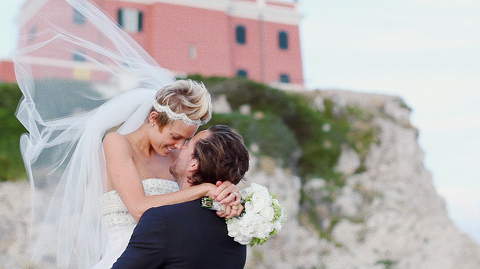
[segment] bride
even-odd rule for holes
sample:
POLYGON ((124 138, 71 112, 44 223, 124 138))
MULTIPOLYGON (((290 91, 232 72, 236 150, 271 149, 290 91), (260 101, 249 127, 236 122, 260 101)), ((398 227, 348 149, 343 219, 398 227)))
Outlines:
POLYGON ((19 49, 14 58, 17 81, 23 93, 16 115, 30 133, 22 135, 20 147, 32 189, 32 228, 40 230, 38 236, 32 236, 32 260, 39 261, 53 254, 59 267, 82 268, 110 268, 123 251, 138 220, 148 208, 192 200, 205 196, 210 196, 227 205, 224 212, 218 212, 219 217, 231 217, 241 213, 234 210, 240 202, 237 188, 231 184, 205 184, 179 191, 168 170, 178 151, 195 133, 200 125, 211 118, 211 99, 203 84, 188 80, 175 81, 168 71, 158 66, 148 54, 92 4, 85 0, 64 0, 54 5, 45 5, 32 14, 19 13, 36 26, 35 30, 19 41, 19 49), (68 8, 83 16, 92 30, 82 36, 80 31, 73 31, 67 20, 57 20, 68 8), (67 52, 81 57, 82 61, 73 63, 64 59, 67 52), (91 83, 68 79, 72 75, 78 78, 89 79, 91 83), (50 198, 47 208, 42 207, 44 197, 50 198))
MULTIPOLYGON (((186 81, 182 80, 161 89, 158 93, 152 109, 145 123, 133 132, 125 135, 115 132, 107 134, 103 141, 107 172, 107 191, 104 195, 104 219, 110 240, 107 246, 107 251, 102 260, 92 268, 110 268, 125 249, 135 226, 142 214, 149 208, 159 206, 194 200, 205 196, 216 197, 220 200, 226 198, 226 204, 237 197, 232 193, 237 191, 232 184, 224 183, 217 188, 212 184, 203 184, 179 191, 177 185, 168 169, 176 159, 178 151, 195 133, 202 122, 210 118, 210 97, 206 89, 200 84, 193 81, 186 81)), ((225 212, 218 212, 220 217, 231 217, 239 212, 227 207, 225 212)))

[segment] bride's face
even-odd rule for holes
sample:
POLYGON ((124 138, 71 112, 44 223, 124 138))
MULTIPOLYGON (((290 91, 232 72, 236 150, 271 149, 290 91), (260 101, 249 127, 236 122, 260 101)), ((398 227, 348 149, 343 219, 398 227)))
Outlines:
POLYGON ((158 128, 158 125, 153 126, 152 129, 153 129, 150 133, 150 141, 152 146, 155 150, 160 156, 166 156, 170 154, 174 149, 181 149, 188 139, 192 138, 198 128, 196 125, 192 126, 188 126, 181 120, 177 120, 171 125, 164 126, 161 132, 158 128))

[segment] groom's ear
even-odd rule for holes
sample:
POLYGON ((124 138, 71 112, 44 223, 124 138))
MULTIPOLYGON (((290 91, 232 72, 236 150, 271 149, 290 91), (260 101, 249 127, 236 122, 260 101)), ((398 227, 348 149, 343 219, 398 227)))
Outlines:
POLYGON ((187 168, 189 173, 194 173, 198 170, 199 164, 198 160, 197 159, 192 157, 187 168))

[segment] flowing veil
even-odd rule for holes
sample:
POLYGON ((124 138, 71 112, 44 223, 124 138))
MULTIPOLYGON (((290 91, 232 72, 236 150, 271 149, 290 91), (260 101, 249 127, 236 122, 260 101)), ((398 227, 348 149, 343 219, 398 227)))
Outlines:
POLYGON ((19 15, 21 33, 18 43, 19 49, 14 55, 15 72, 23 97, 17 110, 17 117, 29 132, 21 137, 20 146, 32 190, 32 230, 39 231, 31 234, 32 259, 38 261, 53 254, 59 267, 91 268, 101 257, 106 244, 106 234, 101 219, 102 215, 101 198, 105 185, 105 170, 102 139, 106 132, 114 127, 124 134, 134 131, 143 123, 149 111, 156 92, 164 86, 173 83, 174 79, 168 70, 162 68, 129 36, 124 32, 93 4, 85 0, 26 0, 19 15))

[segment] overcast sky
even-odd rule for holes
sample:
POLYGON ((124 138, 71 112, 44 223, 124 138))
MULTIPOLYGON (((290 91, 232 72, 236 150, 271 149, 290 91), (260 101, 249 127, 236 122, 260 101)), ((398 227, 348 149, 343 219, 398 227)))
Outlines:
POLYGON ((384 93, 402 97, 413 110, 411 117, 412 124, 420 130, 419 142, 426 154, 425 162, 428 169, 432 172, 434 183, 439 193, 446 199, 450 215, 463 231, 469 232, 480 243, 480 13, 480 0, 388 0, 349 1, 343 0, 300 0, 304 17, 301 28, 305 80, 308 87, 324 89, 332 88, 374 93, 384 93))
MULTIPOLYGON (((348 0, 299 0, 304 18, 301 24, 301 37, 305 84, 312 89, 340 89, 371 93, 380 93, 401 96, 412 110, 411 123, 420 130, 419 142, 426 154, 425 165, 432 172, 434 183, 440 195, 446 199, 449 214, 459 227, 480 242, 480 8, 480 0, 392 0, 388 1, 380 0, 353 1, 348 0)), ((13 25, 16 8, 21 0, 0 0, 1 14, 0 57, 6 57, 14 48, 16 36, 13 25)))

